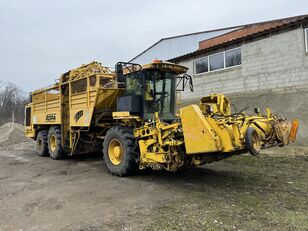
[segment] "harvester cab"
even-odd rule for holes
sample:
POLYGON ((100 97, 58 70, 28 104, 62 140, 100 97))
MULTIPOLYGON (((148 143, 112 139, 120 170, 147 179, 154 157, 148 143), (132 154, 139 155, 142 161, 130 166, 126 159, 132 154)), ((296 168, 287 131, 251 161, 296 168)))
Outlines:
POLYGON ((157 60, 152 63, 142 66, 138 64, 119 62, 116 66, 116 74, 119 86, 124 86, 125 90, 123 95, 118 98, 117 107, 117 111, 128 111, 133 114, 140 115, 144 121, 152 121, 156 112, 157 112, 162 121, 172 121, 175 119, 176 105, 176 92, 184 90, 185 86, 189 83, 190 89, 193 90, 192 80, 190 76, 186 74, 187 68, 182 66, 157 60))

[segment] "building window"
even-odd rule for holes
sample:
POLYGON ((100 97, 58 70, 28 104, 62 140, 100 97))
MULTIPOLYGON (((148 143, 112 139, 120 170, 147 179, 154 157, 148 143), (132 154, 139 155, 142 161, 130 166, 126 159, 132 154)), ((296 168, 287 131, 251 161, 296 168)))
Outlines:
POLYGON ((195 60, 195 75, 209 72, 228 68, 241 65, 241 48, 236 48, 234 49, 233 49, 218 53, 208 56, 200 58, 195 60))
POLYGON ((225 52, 225 59, 226 67, 230 67, 234 66, 241 65, 241 49, 239 48, 231 50, 225 52))
POLYGON ((209 56, 209 60, 210 70, 211 71, 222 69, 224 68, 224 53, 220 53, 218 54, 217 54, 209 56))
POLYGON ((308 28, 307 28, 304 30, 305 34, 305 44, 306 52, 308 52, 308 28))
POLYGON ((195 60, 196 74, 198 74, 208 72, 208 57, 205 57, 197 60, 195 60))

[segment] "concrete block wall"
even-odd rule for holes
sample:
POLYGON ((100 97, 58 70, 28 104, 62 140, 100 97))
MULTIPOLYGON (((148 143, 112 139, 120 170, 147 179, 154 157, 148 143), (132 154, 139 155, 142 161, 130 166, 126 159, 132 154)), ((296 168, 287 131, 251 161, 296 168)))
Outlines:
POLYGON ((274 109, 274 112, 285 115, 290 118, 298 118, 301 122, 297 143, 308 147, 308 56, 305 51, 304 32, 302 28, 296 29, 244 44, 241 46, 242 66, 199 75, 194 75, 194 60, 202 56, 198 56, 188 60, 184 60, 178 63, 190 68, 189 73, 193 76, 195 92, 186 91, 182 93, 182 100, 183 104, 198 102, 202 96, 212 93, 223 93, 229 96, 240 109, 246 106, 264 108, 268 106, 274 109))

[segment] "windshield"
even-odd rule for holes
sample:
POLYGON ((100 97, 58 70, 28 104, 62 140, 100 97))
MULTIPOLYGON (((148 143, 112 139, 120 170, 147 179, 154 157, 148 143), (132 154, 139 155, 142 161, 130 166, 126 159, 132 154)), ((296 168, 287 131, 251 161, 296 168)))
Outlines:
POLYGON ((176 74, 169 72, 165 72, 158 70, 144 70, 143 72, 135 73, 131 74, 126 77, 126 95, 138 95, 143 96, 144 100, 144 119, 153 119, 153 115, 155 112, 159 112, 160 116, 163 120, 170 120, 174 119, 175 107, 175 88, 176 74))

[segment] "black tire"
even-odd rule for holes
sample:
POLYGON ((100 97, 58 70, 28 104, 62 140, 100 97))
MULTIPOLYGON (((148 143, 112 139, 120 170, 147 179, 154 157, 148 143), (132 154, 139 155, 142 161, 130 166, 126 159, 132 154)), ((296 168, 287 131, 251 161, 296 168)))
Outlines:
POLYGON ((137 166, 135 154, 134 150, 135 146, 135 140, 132 129, 122 126, 117 126, 110 128, 107 132, 103 143, 103 147, 104 159, 108 169, 113 175, 122 176, 132 175, 137 170, 137 166), (112 158, 113 157, 109 150, 112 150, 113 143, 116 143, 121 150, 121 158, 117 159, 116 157, 112 158))
POLYGON ((63 148, 62 149, 61 135, 61 131, 59 127, 52 127, 49 129, 48 136, 48 145, 50 157, 55 160, 58 160, 64 158, 65 154, 63 148))
POLYGON ((47 156, 49 155, 48 142, 48 131, 46 130, 40 130, 38 134, 36 140, 37 151, 38 155, 44 157, 42 156, 47 156))
POLYGON ((261 141, 259 135, 255 129, 251 127, 249 127, 246 131, 245 135, 245 139, 246 147, 249 153, 252 155, 256 156, 260 154, 261 148, 261 141))

